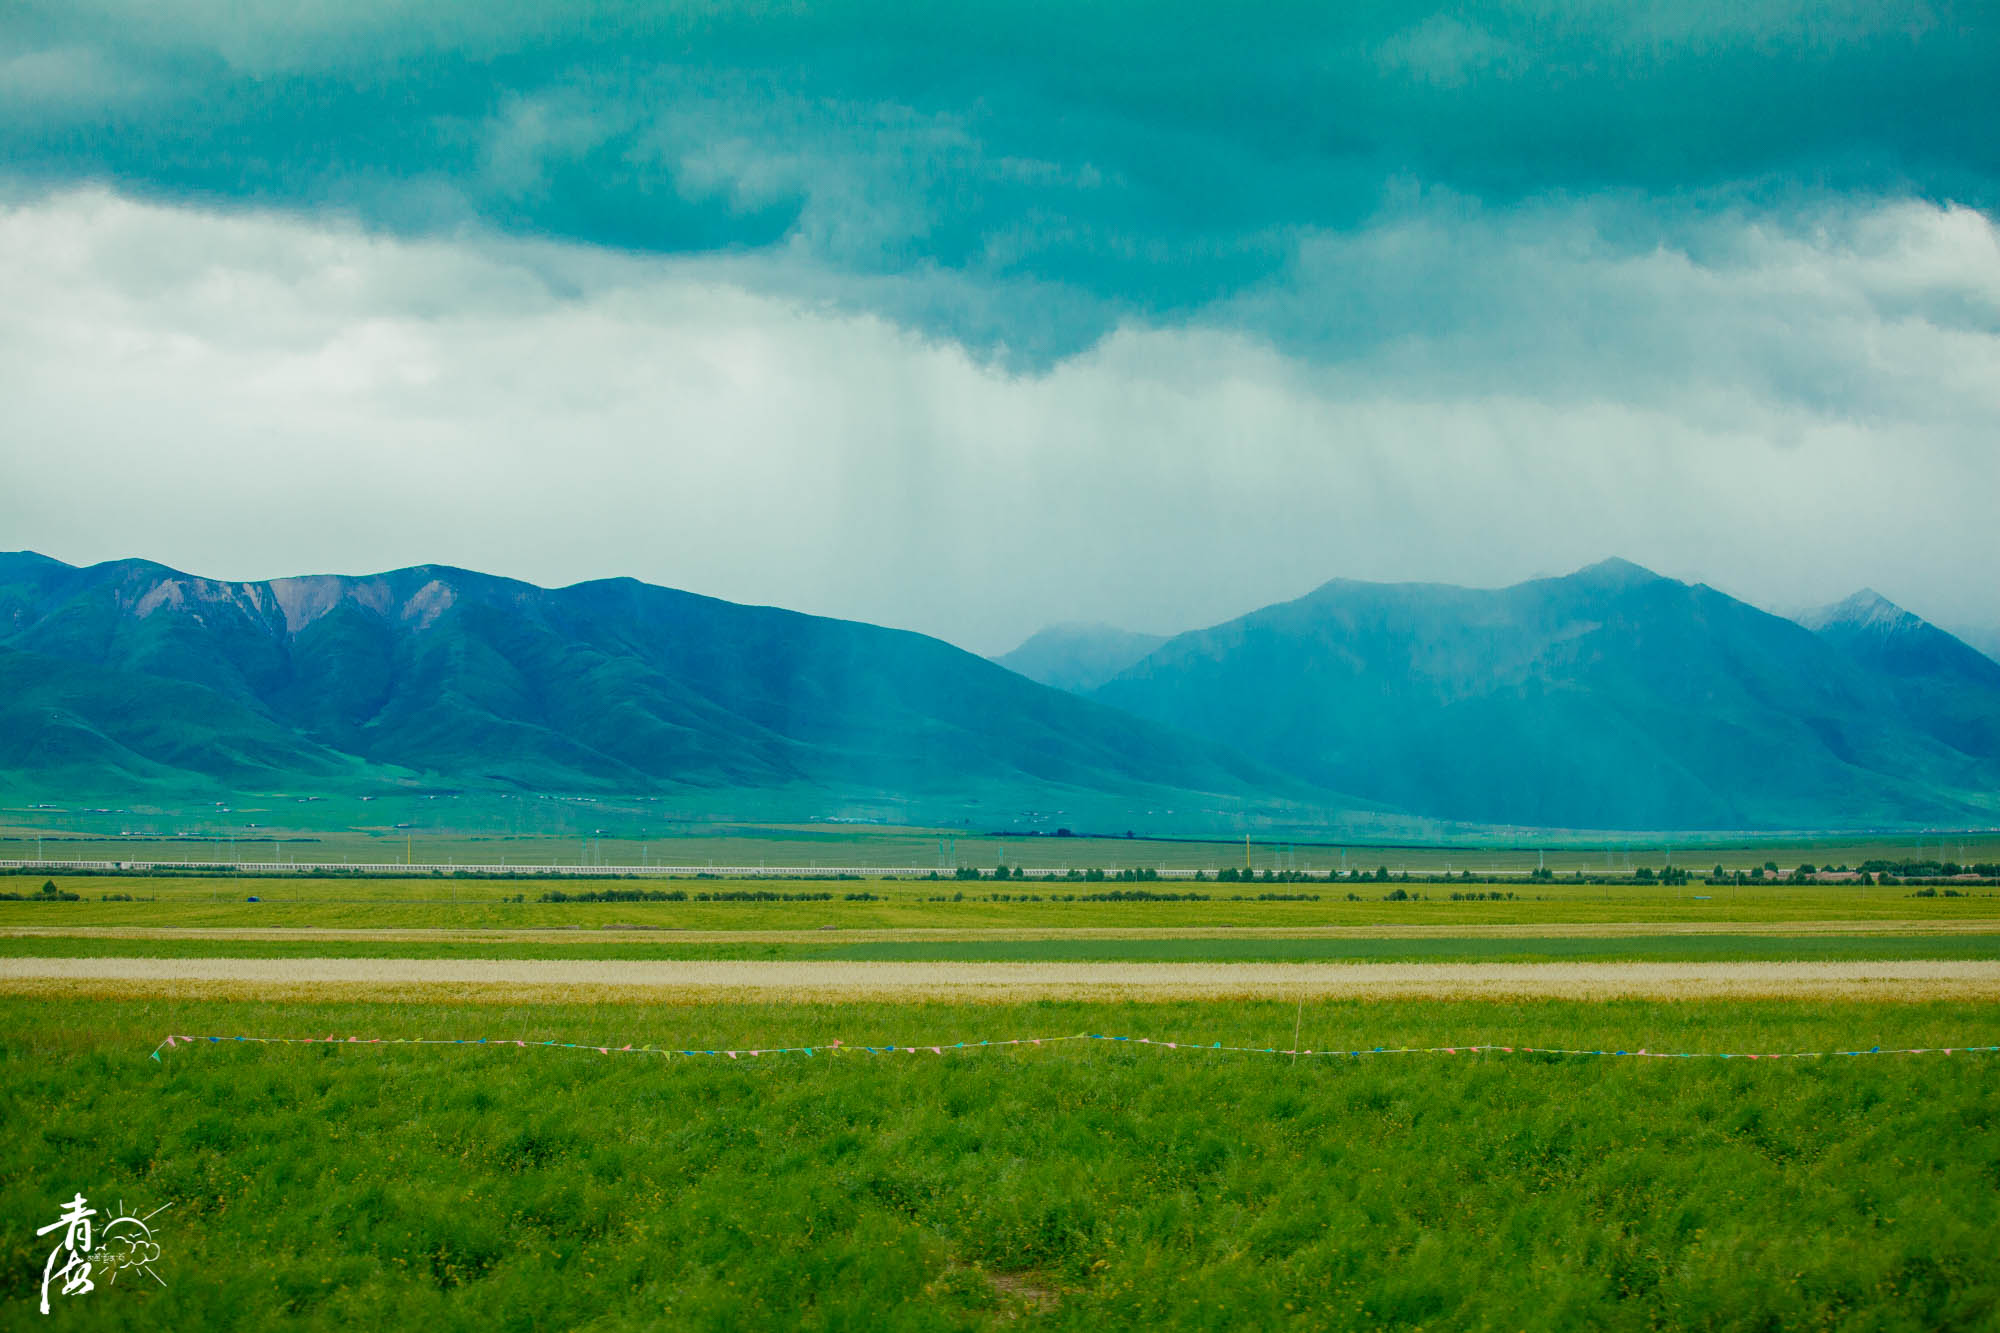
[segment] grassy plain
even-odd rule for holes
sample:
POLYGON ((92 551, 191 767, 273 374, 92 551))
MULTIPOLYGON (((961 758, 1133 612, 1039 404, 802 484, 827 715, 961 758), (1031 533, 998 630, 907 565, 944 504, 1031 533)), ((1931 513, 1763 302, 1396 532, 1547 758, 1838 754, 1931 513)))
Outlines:
POLYGON ((1427 963, 1833 961, 1911 959, 2000 959, 2000 923, 1992 931, 1915 934, 1830 933, 1809 935, 1745 934, 1376 937, 1368 938, 1181 936, 1164 938, 900 939, 826 943, 809 940, 718 941, 633 937, 624 932, 557 933, 535 940, 292 938, 161 937, 86 935, 0 935, 0 958, 498 959, 502 960, 574 959, 612 961, 715 960, 911 962, 1061 962, 1236 963, 1323 962, 1427 963))
MULTIPOLYGON (((985 826, 929 827, 867 823, 726 821, 677 813, 661 802, 482 796, 305 799, 295 793, 179 807, 33 808, 22 802, 0 809, 0 859, 35 857, 120 860, 414 863, 418 865, 848 866, 950 869, 961 866, 1192 868, 1357 869, 1428 874, 1469 869, 1522 873, 1542 864, 1559 873, 1629 873, 1635 866, 1748 869, 1771 862, 1783 867, 1923 859, 2000 863, 2000 832, 1945 832, 1838 835, 1590 834, 1435 825, 1423 835, 1386 840, 1379 832, 1330 828, 1271 829, 1239 837, 1180 838, 1078 826, 1075 837, 1047 836, 1074 819, 1059 813, 995 811, 985 826)), ((1153 822, 1176 826, 1169 811, 1153 822)))
MULTIPOLYGON (((1370 926, 1391 929, 1560 923, 1754 923, 1841 920, 2000 922, 2000 890, 1977 887, 1962 897, 1915 897, 1909 887, 1817 884, 1728 887, 1558 882, 1504 887, 1511 898, 1452 899, 1453 892, 1492 892, 1491 885, 1087 883, 908 881, 520 881, 425 875, 407 878, 56 876, 59 888, 79 894, 78 902, 0 901, 0 930, 18 927, 142 926, 199 928, 528 929, 562 927, 646 926, 693 930, 900 930, 1241 928, 1370 926), (552 890, 684 892, 688 901, 541 902, 539 895, 552 890), (1089 896, 1130 889, 1204 896, 1194 901, 1088 901, 1089 896), (780 900, 698 900, 703 895, 769 895, 780 900), (1260 900, 1269 891, 1298 896, 1292 900, 1260 900)), ((0 876, 0 890, 32 894, 45 876, 0 876)))
MULTIPOLYGON (((1094 1031, 1243 1045, 1346 1049, 1455 1043, 1759 1052, 2000 1043, 2000 1009, 1989 984, 1947 1002, 1915 985, 1898 1000, 1346 999, 986 1002, 931 999, 805 1003, 778 990, 754 1004, 585 988, 518 989, 399 983, 370 990, 5 978, 18 960, 565 960, 874 966, 1291 964, 1456 965, 1983 963, 2000 957, 2000 894, 1923 898, 1890 886, 1519 884, 1508 899, 1449 897, 1491 885, 1149 885, 862 881, 521 881, 416 875, 401 879, 56 876, 79 901, 0 901, 0 1210, 0 1322, 29 1323, 43 1251, 33 1233, 70 1194, 159 1206, 165 1288, 129 1276, 57 1311, 80 1328, 994 1328, 1982 1328, 2000 1321, 2000 1271, 1988 1239, 2000 1218, 2000 1058, 1970 1055, 1727 1062, 1485 1056, 1267 1057, 1090 1043, 940 1055, 669 1059, 512 1046, 539 1039, 721 1050, 797 1044, 934 1044, 1094 1031), (145 1058, 166 1033, 504 1038, 489 1047, 199 1045, 145 1058), (540 902, 545 890, 683 891, 686 901, 540 902), (1134 886, 1203 900, 1079 900, 1134 886)), ((33 893, 43 877, 4 876, 0 890, 33 893)))
POLYGON ((1756 1051, 1992 1042, 2000 1031, 2000 1005, 1420 1003, 1290 1004, 753 1007, 303 1005, 0 999, 0 1210, 0 1305, 28 1324, 43 1252, 33 1233, 70 1194, 158 1207, 164 1288, 128 1278, 59 1309, 66 1326, 86 1328, 1175 1328, 1985 1328, 2000 1317, 2000 1273, 1989 1240, 2000 1215, 2000 1067, 1981 1055, 1718 1062, 1407 1055, 1299 1061, 1093 1043, 952 1055, 678 1059, 507 1047, 196 1047, 145 1058, 165 1032, 463 1036, 724 1049, 805 1042, 922 1043, 1103 1031, 1246 1044, 1334 1047, 1471 1042, 1756 1051))

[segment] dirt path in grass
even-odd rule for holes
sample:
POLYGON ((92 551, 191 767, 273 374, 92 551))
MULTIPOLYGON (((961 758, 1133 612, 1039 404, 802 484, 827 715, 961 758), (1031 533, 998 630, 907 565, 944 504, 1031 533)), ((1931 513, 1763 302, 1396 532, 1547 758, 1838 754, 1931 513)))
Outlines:
POLYGON ((194 998, 376 998, 520 1001, 815 1001, 929 999, 1006 1002, 1047 998, 1275 998, 1301 995, 1329 998, 1830 998, 1887 1000, 2000 999, 2000 960, 1790 962, 1409 964, 999 963, 760 961, 0 958, 0 989, 17 992, 155 995, 194 998))

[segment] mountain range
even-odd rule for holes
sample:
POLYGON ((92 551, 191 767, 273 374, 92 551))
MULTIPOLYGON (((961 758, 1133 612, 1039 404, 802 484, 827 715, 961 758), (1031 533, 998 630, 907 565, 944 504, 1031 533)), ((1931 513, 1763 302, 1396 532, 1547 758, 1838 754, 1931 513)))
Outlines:
POLYGON ((986 790, 1088 793, 1199 792, 1241 799, 1306 787, 1214 744, 1026 679, 933 637, 720 600, 620 579, 547 589, 459 569, 424 566, 365 577, 317 576, 242 583, 199 578, 140 560, 78 568, 24 552, 0 559, 0 770, 76 787, 122 783, 238 786, 446 781, 539 791, 770 790, 971 796, 986 790))
POLYGON ((252 582, 211 581, 136 559, 78 568, 31 553, 0 555, 0 774, 14 785, 175 790, 440 783, 523 791, 676 791, 723 812, 746 791, 1086 809, 1090 803, 1302 822, 1347 814, 1579 829, 1801 829, 1993 824, 2000 813, 2000 664, 1870 592, 1794 621, 1619 560, 1498 590, 1333 580, 1303 597, 1167 640, 1098 626, 1055 626, 993 663, 921 634, 722 601, 620 578, 549 589, 445 566, 252 582))
POLYGON ((1572 574, 1492 590, 1334 580, 1302 598, 1175 638, 1093 691, 1089 697, 1223 742, 1280 770, 1410 811, 1481 823, 1600 828, 1817 827, 1992 819, 2000 786, 2000 753, 1992 723, 2000 714, 2000 666, 1913 617, 1887 638, 1859 624, 1873 605, 1854 601, 1826 612, 1816 630, 1762 611, 1704 585, 1688 585, 1614 559, 1572 574))

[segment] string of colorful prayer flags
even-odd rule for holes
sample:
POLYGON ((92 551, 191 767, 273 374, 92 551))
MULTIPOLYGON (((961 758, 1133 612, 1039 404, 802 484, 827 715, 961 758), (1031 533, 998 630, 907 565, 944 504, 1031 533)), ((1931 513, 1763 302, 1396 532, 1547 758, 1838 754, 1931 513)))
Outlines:
POLYGON ((957 1052, 1007 1047, 1048 1046, 1079 1041, 1125 1043, 1176 1051, 1289 1057, 1348 1058, 1389 1055, 1522 1055, 1699 1060, 1768 1060, 1838 1058, 1877 1055, 1979 1054, 2000 1052, 2000 1044, 1915 1048, 1874 1047, 1843 1050, 1746 1053, 1633 1049, 1551 1048, 1523 1044, 1473 1043, 1449 1046, 1300 1049, 1230 1045, 1219 1042, 1192 1042, 1089 1033, 1062 1036, 888 1045, 850 1045, 838 1040, 810 1045, 706 1050, 631 1044, 620 1045, 509 1038, 474 1039, 336 1036, 304 1037, 168 1035, 149 1055, 160 1062, 162 1053, 184 1044, 491 1046, 497 1048, 547 1048, 595 1052, 607 1056, 629 1054, 671 1058, 708 1057, 738 1059, 783 1056, 922 1054, 941 1056, 957 1052))

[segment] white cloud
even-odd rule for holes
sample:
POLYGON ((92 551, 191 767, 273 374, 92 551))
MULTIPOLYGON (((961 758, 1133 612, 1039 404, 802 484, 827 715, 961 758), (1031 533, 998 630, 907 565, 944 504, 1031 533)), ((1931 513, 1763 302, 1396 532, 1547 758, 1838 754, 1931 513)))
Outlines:
POLYGON ((1708 237, 1705 257, 1597 245, 1585 213, 1489 220, 1446 213, 1307 248, 1286 302, 1342 291, 1445 303, 1397 323, 1383 312, 1330 369, 1213 322, 1180 329, 1128 327, 1041 375, 1021 377, 878 319, 811 308, 735 281, 740 269, 484 239, 403 241, 288 216, 203 213, 85 190, 0 211, 0 542, 80 561, 138 553, 216 576, 255 577, 442 560, 549 583, 625 574, 723 596, 920 628, 990 652, 1053 620, 1096 618, 1162 631, 1209 622, 1342 576, 1500 583, 1617 554, 1775 604, 1831 599, 1865 583, 1947 622, 2000 622, 1990 571, 2000 565, 2000 470, 1990 433, 2000 376, 1995 235, 1980 214, 1895 203, 1783 237, 1742 225, 1708 237))
POLYGON ((1310 355, 1353 363, 1367 380, 1437 397, 1522 390, 1548 401, 1618 400, 1688 412, 1698 400, 1712 400, 1723 423, 1738 420, 1745 396, 1834 417, 1969 422, 2000 411, 2000 230, 1976 210, 1899 201, 1858 210, 1829 204, 1791 224, 1735 213, 1681 218, 1672 245, 1653 239, 1664 231, 1657 208, 1611 201, 1531 205, 1492 216, 1445 197, 1361 231, 1308 236, 1285 274, 1217 310, 1216 319, 1266 330, 1310 355), (1620 234, 1648 236, 1645 245, 1621 244, 1620 234))

